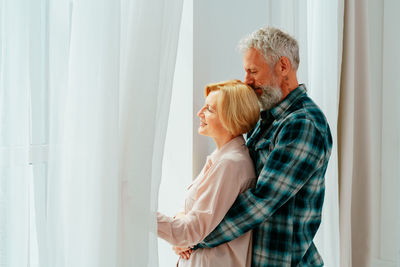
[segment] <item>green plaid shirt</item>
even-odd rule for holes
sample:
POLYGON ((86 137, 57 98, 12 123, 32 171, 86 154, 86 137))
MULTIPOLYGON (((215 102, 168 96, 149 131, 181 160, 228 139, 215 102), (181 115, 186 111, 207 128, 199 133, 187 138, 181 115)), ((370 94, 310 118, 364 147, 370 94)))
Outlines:
POLYGON ((196 248, 215 247, 223 243, 228 242, 253 229, 253 246, 252 267, 315 266, 323 266, 323 262, 313 242, 314 237, 320 224, 324 195, 324 176, 327 168, 332 146, 332 139, 329 127, 326 119, 319 107, 307 96, 304 86, 300 85, 275 107, 270 110, 261 112, 261 118, 252 132, 248 133, 247 145, 254 162, 258 179, 256 187, 240 194, 222 221, 213 232, 208 235, 196 248))

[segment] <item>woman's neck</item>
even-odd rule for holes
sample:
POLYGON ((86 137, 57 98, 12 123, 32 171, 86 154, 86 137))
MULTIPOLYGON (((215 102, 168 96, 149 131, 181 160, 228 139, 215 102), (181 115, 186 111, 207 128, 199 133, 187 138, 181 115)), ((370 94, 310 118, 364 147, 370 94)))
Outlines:
POLYGON ((213 137, 213 139, 216 145, 218 150, 222 147, 227 143, 236 137, 238 136, 228 135, 223 135, 225 136, 221 136, 217 138, 218 137, 213 137))

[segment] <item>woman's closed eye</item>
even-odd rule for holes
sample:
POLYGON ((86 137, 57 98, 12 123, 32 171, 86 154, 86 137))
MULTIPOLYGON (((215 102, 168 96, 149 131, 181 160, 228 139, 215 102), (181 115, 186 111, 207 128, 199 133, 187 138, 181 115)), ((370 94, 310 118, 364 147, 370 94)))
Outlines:
POLYGON ((207 105, 206 108, 206 110, 212 113, 216 112, 215 111, 210 105, 207 105))

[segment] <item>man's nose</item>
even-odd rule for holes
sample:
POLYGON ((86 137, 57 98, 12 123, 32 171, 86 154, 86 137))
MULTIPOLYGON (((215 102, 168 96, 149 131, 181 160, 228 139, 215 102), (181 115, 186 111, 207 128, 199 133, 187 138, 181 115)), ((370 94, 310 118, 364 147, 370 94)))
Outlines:
POLYGON ((254 80, 251 75, 251 74, 246 73, 244 81, 244 83, 251 86, 252 84, 253 86, 254 80))

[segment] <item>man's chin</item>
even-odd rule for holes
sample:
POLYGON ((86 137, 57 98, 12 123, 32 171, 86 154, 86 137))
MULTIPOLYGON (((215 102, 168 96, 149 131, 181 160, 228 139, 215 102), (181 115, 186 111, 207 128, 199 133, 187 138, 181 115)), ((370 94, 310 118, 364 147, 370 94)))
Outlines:
POLYGON ((282 95, 280 88, 274 87, 266 87, 262 89, 262 94, 258 97, 259 99, 260 108, 263 110, 268 110, 274 107, 279 103, 280 103, 282 95))

